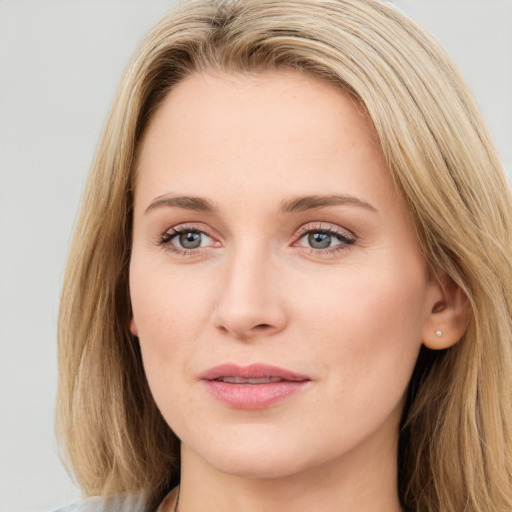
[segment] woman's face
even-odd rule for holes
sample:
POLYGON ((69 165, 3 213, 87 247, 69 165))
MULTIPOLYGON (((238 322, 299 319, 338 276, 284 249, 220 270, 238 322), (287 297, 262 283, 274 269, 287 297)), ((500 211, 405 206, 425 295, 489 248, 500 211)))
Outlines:
POLYGON ((244 476, 279 477, 326 464, 353 467, 386 455, 395 457, 398 428, 406 390, 433 306, 440 297, 439 287, 429 280, 410 216, 395 189, 371 124, 358 102, 325 81, 290 70, 256 75, 196 74, 178 84, 156 111, 142 141, 135 195, 133 243, 130 270, 130 286, 133 309, 132 333, 139 337, 145 371, 155 400, 166 421, 183 443, 184 454, 218 471, 244 476))

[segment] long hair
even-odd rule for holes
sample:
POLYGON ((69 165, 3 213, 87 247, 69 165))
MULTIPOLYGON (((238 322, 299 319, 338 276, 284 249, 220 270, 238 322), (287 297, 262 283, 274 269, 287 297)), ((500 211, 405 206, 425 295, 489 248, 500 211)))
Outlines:
POLYGON ((357 98, 366 109, 374 125, 393 180, 414 217, 424 257, 433 275, 447 275, 466 294, 471 313, 465 336, 453 347, 436 353, 423 348, 410 384, 399 440, 399 495, 405 509, 412 511, 504 512, 512 509, 512 201, 498 153, 469 88, 444 50, 418 25, 389 4, 379 0, 186 0, 160 21, 146 37, 128 65, 104 129, 90 173, 70 253, 62 297, 59 332, 59 366, 58 425, 65 455, 86 495, 106 495, 144 490, 155 503, 179 480, 179 442, 158 412, 145 378, 138 343, 129 333, 130 305, 128 279, 131 239, 134 172, 138 146, 147 121, 174 84, 197 72, 258 73, 281 68, 294 69, 326 79, 357 98))

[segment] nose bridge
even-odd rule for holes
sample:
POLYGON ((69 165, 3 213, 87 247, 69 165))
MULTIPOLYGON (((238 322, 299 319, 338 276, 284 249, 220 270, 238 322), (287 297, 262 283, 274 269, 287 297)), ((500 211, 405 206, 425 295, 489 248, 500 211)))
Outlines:
POLYGON ((264 332, 268 334, 280 331, 286 323, 286 316, 279 296, 278 273, 275 262, 268 249, 253 240, 234 248, 225 266, 215 314, 215 324, 221 329, 238 338, 248 338, 255 334, 264 332))

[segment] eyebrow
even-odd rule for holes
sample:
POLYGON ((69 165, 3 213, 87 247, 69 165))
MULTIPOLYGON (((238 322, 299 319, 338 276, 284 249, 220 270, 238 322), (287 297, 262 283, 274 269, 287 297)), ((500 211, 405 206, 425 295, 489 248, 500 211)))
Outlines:
POLYGON ((165 207, 174 207, 201 212, 214 213, 216 209, 212 202, 206 199, 198 197, 182 196, 171 197, 169 196, 157 196, 146 209, 144 213, 147 214, 156 208, 165 207))
MULTIPOLYGON (((324 196, 316 195, 311 196, 304 196, 283 201, 281 203, 280 209, 281 213, 289 213, 300 212, 330 206, 355 206, 363 208, 378 214, 377 210, 373 205, 354 196, 342 195, 328 195, 324 196)), ((217 210, 212 202, 204 198, 187 196, 172 196, 164 195, 155 198, 146 209, 144 213, 147 214, 155 209, 163 207, 175 207, 195 211, 209 213, 215 213, 217 210)))
POLYGON ((356 197, 347 195, 329 195, 325 196, 315 195, 313 196, 309 196, 301 197, 282 202, 280 210, 284 213, 299 212, 330 206, 355 206, 363 208, 378 214, 378 210, 371 204, 356 197))

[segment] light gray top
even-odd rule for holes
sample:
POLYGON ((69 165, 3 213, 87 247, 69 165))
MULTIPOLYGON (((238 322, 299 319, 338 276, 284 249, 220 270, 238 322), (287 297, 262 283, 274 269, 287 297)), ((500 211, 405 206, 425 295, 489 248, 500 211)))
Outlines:
POLYGON ((148 509, 146 500, 143 495, 122 495, 108 498, 98 497, 92 497, 78 503, 66 506, 53 512, 150 512, 148 509))

